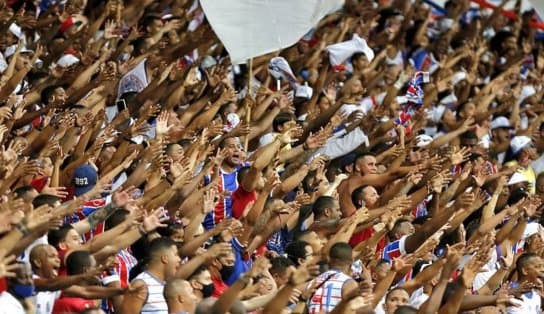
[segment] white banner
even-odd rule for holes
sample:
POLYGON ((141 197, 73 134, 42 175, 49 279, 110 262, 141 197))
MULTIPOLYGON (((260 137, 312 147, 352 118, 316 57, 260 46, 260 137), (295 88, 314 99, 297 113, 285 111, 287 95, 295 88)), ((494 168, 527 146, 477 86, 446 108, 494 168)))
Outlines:
POLYGON ((534 0, 530 1, 532 5, 540 16, 541 18, 544 17, 544 1, 542 0, 534 0))
POLYGON ((229 53, 231 60, 233 64, 244 63, 249 59, 293 45, 313 27, 326 15, 342 7, 344 0, 200 0, 201 6, 211 26, 229 53))

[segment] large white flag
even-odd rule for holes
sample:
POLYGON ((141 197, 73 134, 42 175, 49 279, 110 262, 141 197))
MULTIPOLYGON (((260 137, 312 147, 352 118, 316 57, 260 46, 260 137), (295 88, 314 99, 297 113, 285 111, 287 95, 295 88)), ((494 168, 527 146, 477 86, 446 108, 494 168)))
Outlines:
POLYGON ((293 45, 313 27, 326 15, 342 7, 344 0, 200 0, 200 3, 211 26, 229 53, 231 60, 233 64, 244 63, 249 59, 293 45))
POLYGON ((542 0, 532 0, 531 3, 537 12, 541 17, 541 18, 544 17, 544 1, 542 0))

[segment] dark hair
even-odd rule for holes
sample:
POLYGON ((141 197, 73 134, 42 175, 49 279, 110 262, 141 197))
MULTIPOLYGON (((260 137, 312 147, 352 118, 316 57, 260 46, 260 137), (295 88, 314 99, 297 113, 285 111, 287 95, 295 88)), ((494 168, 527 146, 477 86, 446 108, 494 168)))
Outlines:
POLYGON ((335 198, 328 196, 321 196, 314 202, 312 210, 314 214, 314 218, 319 218, 323 216, 326 208, 331 208, 333 207, 336 200, 335 198))
POLYGON ((329 252, 329 258, 332 262, 332 260, 339 261, 345 263, 352 263, 352 247, 347 243, 343 242, 339 242, 334 244, 331 248, 329 252))
POLYGON ((397 286, 397 287, 394 288, 388 291, 385 297, 385 300, 387 300, 391 294, 395 291, 399 290, 406 291, 406 289, 397 286))
POLYGON ((524 253, 517 259, 516 264, 516 270, 518 273, 518 277, 521 273, 522 269, 526 267, 530 260, 538 256, 537 254, 528 252, 530 253, 524 253))
POLYGON ((358 53, 353 54, 351 58, 351 61, 352 63, 357 61, 359 59, 363 57, 367 57, 366 54, 365 54, 361 52, 356 52, 358 53))
POLYGON ((300 258, 304 259, 306 256, 306 251, 305 247, 310 245, 307 241, 298 240, 290 243, 286 246, 285 251, 289 260, 295 264, 296 266, 300 266, 299 265, 298 259, 300 258))
POLYGON ((162 20, 160 16, 156 14, 149 14, 145 16, 144 16, 141 23, 142 27, 145 28, 149 26, 156 20, 162 20))
POLYGON ((364 189, 368 186, 366 185, 359 187, 352 192, 351 197, 352 202, 355 207, 359 207, 361 202, 364 201, 364 189))
POLYGON ((293 114, 286 112, 280 112, 274 119, 272 124, 274 132, 280 132, 279 129, 279 127, 286 123, 290 121, 296 120, 296 118, 293 114))
POLYGON ((188 275, 188 280, 195 280, 195 277, 197 277, 201 274, 206 271, 208 271, 208 267, 205 265, 200 265, 189 277, 188 275))
POLYGON ((295 265, 291 259, 281 256, 277 257, 275 257, 270 260, 271 266, 269 270, 272 275, 274 274, 278 274, 279 275, 284 273, 290 266, 294 266, 295 265))
POLYGON ((367 152, 363 154, 360 154, 360 155, 356 157, 355 162, 355 164, 359 162, 359 161, 363 161, 365 157, 369 156, 370 157, 376 157, 376 155, 372 153, 368 152, 367 152))
POLYGON ((165 250, 169 249, 173 246, 175 246, 175 242, 171 239, 167 237, 161 237, 155 239, 150 242, 147 250, 149 259, 155 255, 161 253, 165 250))
POLYGON ((477 135, 474 131, 469 130, 461 134, 460 137, 461 141, 466 140, 478 140, 478 136, 477 135))
POLYGON ((237 173, 237 180, 239 184, 243 181, 245 177, 249 172, 251 168, 252 167, 246 166, 241 168, 240 168, 237 173))
POLYGON ((400 218, 396 220, 394 225, 390 232, 390 237, 393 238, 395 233, 402 223, 408 222, 412 223, 411 222, 409 219, 401 217, 402 218, 400 218))
POLYGON ((510 37, 516 37, 513 33, 509 31, 502 30, 497 32, 493 38, 491 38, 490 45, 491 50, 497 52, 502 53, 503 48, 502 46, 505 41, 510 37))
POLYGON ((14 192, 17 198, 22 198, 24 194, 28 193, 29 192, 35 191, 35 189, 31 186, 22 186, 17 188, 12 192, 14 192))
POLYGON ((92 256, 90 252, 82 250, 74 251, 69 254, 66 259, 66 269, 68 275, 74 275, 81 274, 85 272, 87 268, 91 266, 91 258, 92 256))
POLYGON ((61 200, 59 197, 52 195, 43 194, 39 195, 33 199, 32 204, 35 208, 39 207, 43 205, 48 205, 52 207, 53 207, 55 203, 61 200))
POLYGON ((49 100, 57 88, 64 88, 64 86, 62 85, 53 85, 45 88, 41 91, 40 96, 41 102, 45 105, 49 104, 49 100))
POLYGON ((143 37, 139 37, 133 41, 132 40, 132 45, 134 49, 135 54, 137 55, 141 55, 143 52, 146 42, 146 40, 149 38, 145 36, 141 36, 143 37))
POLYGON ((508 205, 512 205, 518 202, 529 195, 527 190, 524 188, 515 188, 510 194, 507 203, 508 205))
POLYGON ((138 259, 138 264, 131 269, 129 276, 129 280, 132 280, 142 272, 144 271, 151 259, 152 255, 157 253, 165 249, 175 246, 175 242, 171 239, 167 237, 163 237, 157 238, 149 242, 148 238, 144 236, 134 243, 131 247, 133 255, 138 259))
POLYGON ((59 249, 59 243, 64 242, 67 235, 67 233, 72 229, 73 229, 72 225, 68 224, 65 224, 59 228, 55 230, 55 229, 49 231, 47 236, 48 242, 51 245, 58 249, 59 249))
POLYGON ((161 236, 166 237, 170 237, 175 234, 178 230, 183 229, 183 224, 176 222, 168 222, 167 226, 158 228, 156 230, 161 236))
POLYGON ((122 223, 130 213, 127 209, 119 208, 113 212, 106 220, 104 225, 105 229, 105 230, 109 230, 122 223))
POLYGON ((375 266, 375 268, 382 265, 383 264, 390 264, 390 262, 386 259, 381 258, 381 259, 378 260, 375 266))

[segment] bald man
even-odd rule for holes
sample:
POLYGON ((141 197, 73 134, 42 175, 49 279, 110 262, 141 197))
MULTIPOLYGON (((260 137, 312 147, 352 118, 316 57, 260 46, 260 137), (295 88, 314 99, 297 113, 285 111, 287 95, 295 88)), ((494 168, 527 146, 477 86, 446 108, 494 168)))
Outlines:
POLYGON ((188 281, 178 278, 175 278, 168 280, 164 288, 164 297, 166 301, 168 308, 168 314, 179 314, 184 313, 191 314, 195 312, 197 302, 197 298, 190 283, 188 281))

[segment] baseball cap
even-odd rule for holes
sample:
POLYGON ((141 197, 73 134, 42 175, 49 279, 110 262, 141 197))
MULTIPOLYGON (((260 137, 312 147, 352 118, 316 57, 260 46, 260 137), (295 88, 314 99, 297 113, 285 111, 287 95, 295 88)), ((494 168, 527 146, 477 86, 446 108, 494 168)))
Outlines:
POLYGON ((64 54, 64 55, 60 57, 56 64, 57 65, 63 68, 69 67, 79 62, 81 60, 75 56, 71 54, 64 54))
POLYGON ((522 174, 518 172, 515 172, 509 180, 507 184, 510 186, 511 185, 517 184, 519 183, 528 182, 527 178, 522 174))
POLYGON ((216 65, 217 65, 217 61, 212 57, 207 55, 208 56, 204 56, 201 63, 201 67, 204 69, 210 68, 216 65))
MULTIPOLYGON (((13 44, 15 45, 8 46, 5 51, 4 53, 4 57, 7 58, 13 55, 15 52, 17 48, 17 44, 13 44)), ((33 50, 31 50, 25 47, 24 46, 21 50, 21 53, 33 53, 33 50)))
POLYGON ((82 195, 91 190, 96 184, 98 177, 97 170, 93 166, 88 164, 84 164, 76 168, 74 172, 73 178, 73 182, 75 189, 75 195, 78 196, 82 195))
POLYGON ((507 118, 503 116, 498 116, 500 117, 496 117, 491 123, 491 129, 504 128, 512 128, 510 124, 510 122, 507 118))
POLYGON ((431 136, 425 134, 421 134, 421 135, 416 136, 416 142, 417 142, 416 146, 419 148, 421 148, 426 147, 432 143, 433 139, 431 136))
POLYGON ((531 138, 527 136, 516 136, 511 140, 510 145, 511 149, 514 154, 518 154, 521 150, 529 146, 532 142, 531 138))

